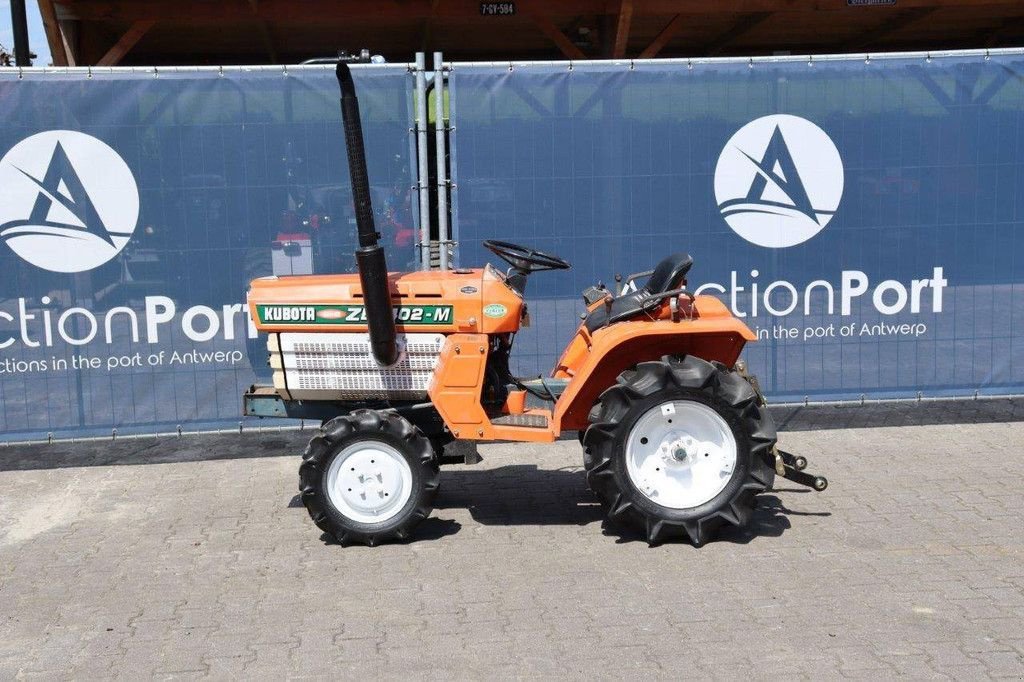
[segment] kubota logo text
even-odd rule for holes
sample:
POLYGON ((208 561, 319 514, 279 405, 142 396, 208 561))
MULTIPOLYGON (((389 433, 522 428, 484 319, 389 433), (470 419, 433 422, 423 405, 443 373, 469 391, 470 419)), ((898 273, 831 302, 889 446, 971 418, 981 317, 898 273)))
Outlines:
POLYGON ((0 161, 0 236, 21 258, 38 267, 55 272, 72 273, 90 270, 111 260, 127 245, 135 229, 139 214, 139 194, 133 174, 122 158, 109 146, 92 136, 74 131, 59 130, 40 133, 24 139, 8 151, 0 161))
POLYGON ((719 209, 729 226, 744 239, 760 246, 771 248, 791 247, 808 240, 824 228, 836 213, 843 193, 844 171, 838 150, 826 133, 810 121, 791 115, 770 115, 755 120, 742 127, 729 139, 719 157, 715 171, 714 188, 719 209))

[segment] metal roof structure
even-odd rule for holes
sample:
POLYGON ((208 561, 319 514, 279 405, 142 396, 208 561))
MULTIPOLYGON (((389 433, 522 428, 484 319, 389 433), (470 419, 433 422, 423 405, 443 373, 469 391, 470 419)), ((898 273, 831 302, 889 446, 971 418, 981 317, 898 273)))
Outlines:
POLYGON ((302 0, 38 0, 55 66, 294 63, 365 47, 391 61, 405 61, 416 51, 443 51, 448 59, 464 60, 688 57, 990 48, 1024 44, 1024 1, 1015 0, 509 0, 500 3, 458 0, 302 0))

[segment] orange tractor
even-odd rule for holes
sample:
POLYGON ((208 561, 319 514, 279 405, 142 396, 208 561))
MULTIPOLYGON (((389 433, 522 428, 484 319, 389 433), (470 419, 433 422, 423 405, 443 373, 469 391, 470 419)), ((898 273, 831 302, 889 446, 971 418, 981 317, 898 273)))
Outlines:
POLYGON ((373 223, 357 98, 347 62, 342 59, 337 68, 359 239, 356 259, 358 274, 267 277, 253 281, 247 298, 257 329, 267 333, 273 386, 254 386, 243 399, 247 416, 321 419, 322 429, 308 444, 300 469, 300 496, 316 525, 343 544, 411 539, 414 527, 431 513, 442 463, 479 460, 473 447, 456 447, 459 441, 553 442, 564 432, 578 432, 583 448, 587 483, 613 519, 640 527, 652 545, 677 536, 701 545, 722 525, 743 526, 750 521, 758 494, 772 487, 776 474, 818 490, 826 488, 826 479, 803 472, 807 460, 778 450, 775 425, 755 380, 747 375, 738 356, 755 335, 716 298, 689 294, 686 278, 693 261, 684 253, 668 256, 649 272, 629 277, 618 293, 597 285, 583 292, 587 313, 548 379, 521 380, 510 373, 509 358, 517 331, 530 322, 523 296, 529 276, 538 271, 570 268, 564 259, 506 242, 488 241, 483 244, 510 266, 505 273, 493 267, 389 274, 373 223))

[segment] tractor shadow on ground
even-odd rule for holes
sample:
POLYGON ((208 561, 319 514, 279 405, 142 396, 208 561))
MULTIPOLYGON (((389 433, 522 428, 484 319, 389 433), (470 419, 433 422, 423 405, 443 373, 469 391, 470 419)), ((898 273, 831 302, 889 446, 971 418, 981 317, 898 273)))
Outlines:
MULTIPOLYGON (((416 527, 412 541, 418 542, 436 540, 455 534, 462 528, 462 524, 452 519, 442 519, 435 516, 431 516, 416 527)), ((294 495, 286 506, 290 509, 305 509, 300 495, 294 495)), ((319 540, 326 545, 341 545, 334 537, 326 533, 321 533, 319 540)))
MULTIPOLYGON (((437 540, 458 533, 463 525, 454 520, 430 517, 416 527, 411 538, 404 542, 398 541, 397 544, 419 543, 437 540)), ((340 546, 339 542, 333 536, 321 532, 320 539, 324 545, 340 546)))
POLYGON ((583 471, 575 468, 550 470, 538 468, 535 464, 521 464, 489 469, 476 469, 469 467, 441 468, 441 488, 435 503, 435 509, 466 509, 474 520, 484 525, 568 525, 583 526, 603 520, 605 514, 597 500, 586 488, 583 471))
MULTIPOLYGON (((434 507, 438 510, 465 508, 476 522, 487 526, 546 525, 565 525, 584 526, 600 522, 603 535, 616 538, 617 543, 647 542, 646 536, 638 529, 609 520, 597 498, 587 489, 582 471, 578 469, 543 470, 532 464, 507 466, 491 469, 451 468, 442 470, 442 485, 434 507)), ((802 512, 789 509, 775 493, 809 493, 804 489, 787 488, 773 490, 759 497, 752 522, 747 527, 723 529, 716 540, 744 545, 760 537, 772 538, 779 537, 792 526, 789 516, 829 516, 830 512, 802 512)))
MULTIPOLYGON (((792 527, 789 516, 831 516, 831 512, 801 512, 789 509, 775 493, 804 493, 810 491, 791 489, 774 489, 759 496, 751 523, 743 528, 723 527, 710 542, 723 542, 735 544, 747 544, 759 538, 777 538, 792 527)), ((647 537, 641 530, 605 519, 602 525, 602 532, 607 536, 616 538, 616 542, 620 544, 635 542, 647 543, 647 537)), ((672 542, 686 544, 684 540, 673 540, 672 542)))

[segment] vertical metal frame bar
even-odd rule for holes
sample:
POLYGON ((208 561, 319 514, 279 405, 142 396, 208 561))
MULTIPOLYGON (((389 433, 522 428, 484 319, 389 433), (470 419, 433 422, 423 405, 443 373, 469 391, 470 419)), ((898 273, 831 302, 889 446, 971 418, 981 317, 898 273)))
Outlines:
POLYGON ((443 56, 441 52, 433 52, 433 60, 435 87, 435 125, 437 168, 438 239, 441 270, 447 270, 449 266, 448 250, 449 246, 448 199, 447 159, 445 134, 444 103, 445 86, 443 56))
POLYGON ((453 64, 448 64, 447 88, 448 96, 448 135, 449 175, 449 227, 448 232, 450 261, 449 266, 453 268, 461 267, 458 247, 459 241, 459 195, 457 194, 459 185, 459 171, 458 150, 456 142, 457 122, 457 78, 454 77, 455 71, 453 64))
POLYGON ((415 62, 415 78, 416 98, 415 121, 417 163, 417 190, 419 202, 419 233, 418 254, 420 270, 430 270, 430 212, 428 154, 427 115, 427 99, 425 53, 417 52, 415 62))

